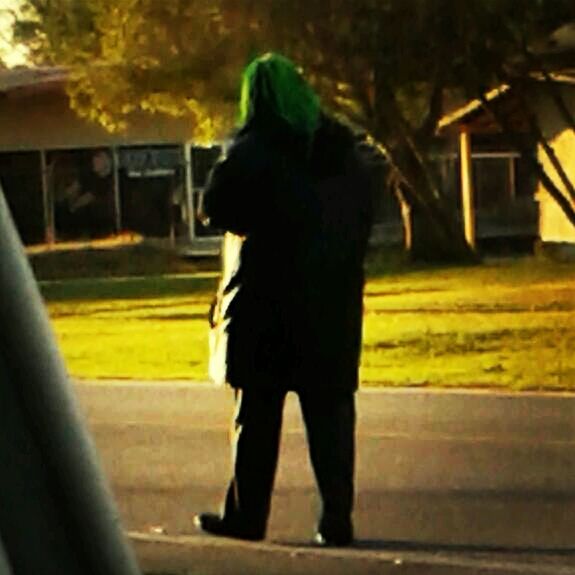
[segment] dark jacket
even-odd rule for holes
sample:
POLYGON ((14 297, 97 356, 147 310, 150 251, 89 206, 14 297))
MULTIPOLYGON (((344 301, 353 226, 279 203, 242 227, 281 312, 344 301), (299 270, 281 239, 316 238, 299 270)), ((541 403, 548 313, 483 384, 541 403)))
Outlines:
POLYGON ((225 159, 215 167, 204 200, 204 210, 212 225, 226 231, 223 256, 223 275, 213 320, 226 349, 215 360, 228 383, 235 388, 279 385, 294 389, 304 386, 322 389, 349 391, 357 388, 362 322, 363 263, 370 227, 370 196, 365 171, 357 153, 351 131, 335 121, 324 116, 311 145, 284 126, 247 126, 237 135, 225 159))

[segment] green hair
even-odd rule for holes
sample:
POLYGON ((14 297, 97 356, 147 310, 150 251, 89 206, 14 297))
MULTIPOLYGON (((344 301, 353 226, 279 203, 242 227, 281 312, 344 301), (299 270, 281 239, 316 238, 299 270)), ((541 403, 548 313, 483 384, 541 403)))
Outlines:
POLYGON ((287 57, 274 53, 268 53, 253 60, 245 69, 242 76, 242 81, 239 111, 239 120, 242 125, 259 116, 266 117, 270 115, 281 118, 295 131, 309 136, 313 135, 319 123, 320 111, 320 105, 318 97, 297 68, 287 57))

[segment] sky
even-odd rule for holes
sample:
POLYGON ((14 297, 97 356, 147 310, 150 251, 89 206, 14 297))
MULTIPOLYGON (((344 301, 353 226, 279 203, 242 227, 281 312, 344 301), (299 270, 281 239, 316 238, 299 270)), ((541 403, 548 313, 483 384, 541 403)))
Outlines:
POLYGON ((11 25, 13 21, 13 17, 10 11, 18 12, 21 3, 20 0, 0 0, 0 57, 5 61, 8 66, 12 67, 26 63, 26 51, 24 47, 14 45, 12 41, 11 25))

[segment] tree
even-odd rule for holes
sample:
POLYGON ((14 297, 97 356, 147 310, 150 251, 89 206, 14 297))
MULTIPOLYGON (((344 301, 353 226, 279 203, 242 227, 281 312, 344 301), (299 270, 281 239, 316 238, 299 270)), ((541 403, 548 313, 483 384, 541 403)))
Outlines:
MULTIPOLYGON (((557 85, 558 81, 554 80, 549 72, 549 66, 554 67, 560 72, 565 69, 565 64, 551 61, 539 47, 549 38, 551 32, 563 23, 575 20, 575 4, 541 0, 535 3, 527 3, 519 20, 513 15, 513 11, 521 6, 513 4, 509 6, 511 13, 501 13, 498 9, 493 12, 489 27, 493 27, 492 37, 493 47, 488 42, 485 48, 470 47, 469 54, 481 54, 482 58, 468 62, 461 74, 461 85, 469 98, 476 98, 482 102, 483 107, 526 160, 531 169, 571 223, 575 226, 575 188, 564 170, 551 145, 546 139, 530 100, 530 93, 543 87, 568 127, 575 128, 575 121, 567 106, 557 85), (519 131, 511 119, 486 99, 488 78, 509 88, 524 127, 519 131), (566 193, 561 191, 536 157, 533 152, 538 146, 547 157, 566 193), (534 48, 540 53, 537 57, 534 48)), ((502 8, 495 3, 497 9, 502 8)))
MULTIPOLYGON (((417 216, 412 234, 416 240, 424 233, 423 241, 414 241, 419 257, 464 257, 468 254, 458 226, 454 223, 453 208, 441 193, 431 159, 434 146, 433 137, 444 108, 444 97, 450 92, 459 91, 471 98, 482 98, 491 87, 510 81, 520 89, 536 66, 526 56, 528 47, 545 38, 558 26, 575 18, 575 5, 571 2, 543 0, 475 0, 464 2, 449 0, 413 0, 409 2, 356 2, 353 9, 343 10, 346 2, 323 2, 304 29, 323 40, 322 54, 330 54, 318 66, 323 77, 334 78, 353 93, 353 101, 360 104, 364 122, 378 140, 384 144, 396 174, 397 187, 401 201, 408 204, 417 216), (346 25, 346 17, 353 22, 354 35, 346 25)), ((524 113, 529 120, 528 134, 512 134, 518 148, 530 157, 536 143, 548 150, 528 101, 523 101, 524 113)), ((534 169, 567 216, 573 220, 573 209, 538 163, 533 161, 534 169)), ((299 44, 305 50, 318 44, 317 40, 300 38, 299 44)), ((302 1, 296 13, 308 15, 310 10, 302 1)), ((296 35, 302 37, 298 27, 296 35)))
POLYGON ((192 115, 196 130, 211 135, 232 125, 240 70, 253 54, 269 50, 282 51, 302 65, 328 106, 345 114, 364 129, 385 150, 400 200, 410 208, 415 225, 412 235, 425 241, 414 241, 414 257, 430 259, 473 259, 474 254, 466 243, 452 204, 441 191, 432 157, 435 134, 447 94, 457 92, 478 97, 501 80, 501 72, 524 60, 524 48, 575 16, 571 0, 322 0, 162 0, 26 0, 30 18, 20 24, 17 32, 33 46, 38 57, 73 67, 71 97, 78 111, 112 129, 121 129, 133 110, 140 108, 192 115))
POLYGON ((26 17, 16 25, 16 35, 30 46, 35 61, 69 66, 71 70, 69 89, 72 105, 80 114, 100 123, 112 132, 123 129, 132 113, 137 110, 160 111, 182 116, 191 116, 195 134, 201 132, 208 138, 231 127, 232 103, 236 96, 237 70, 242 67, 232 57, 240 52, 230 44, 230 34, 223 27, 216 4, 206 0, 169 0, 162 2, 149 0, 26 0, 26 17))

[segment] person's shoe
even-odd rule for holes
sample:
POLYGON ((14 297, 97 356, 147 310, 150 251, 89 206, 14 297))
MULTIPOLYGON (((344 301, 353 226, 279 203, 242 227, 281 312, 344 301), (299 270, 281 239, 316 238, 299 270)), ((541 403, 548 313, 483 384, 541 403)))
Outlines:
POLYGON ((346 547, 352 545, 353 541, 353 537, 349 534, 333 534, 327 535, 322 533, 318 531, 315 536, 313 541, 316 546, 323 547, 346 547))
POLYGON ((205 532, 213 535, 253 541, 259 541, 264 539, 264 534, 256 530, 243 527, 242 528, 232 524, 219 515, 212 513, 204 513, 194 516, 194 522, 195 526, 205 532))

